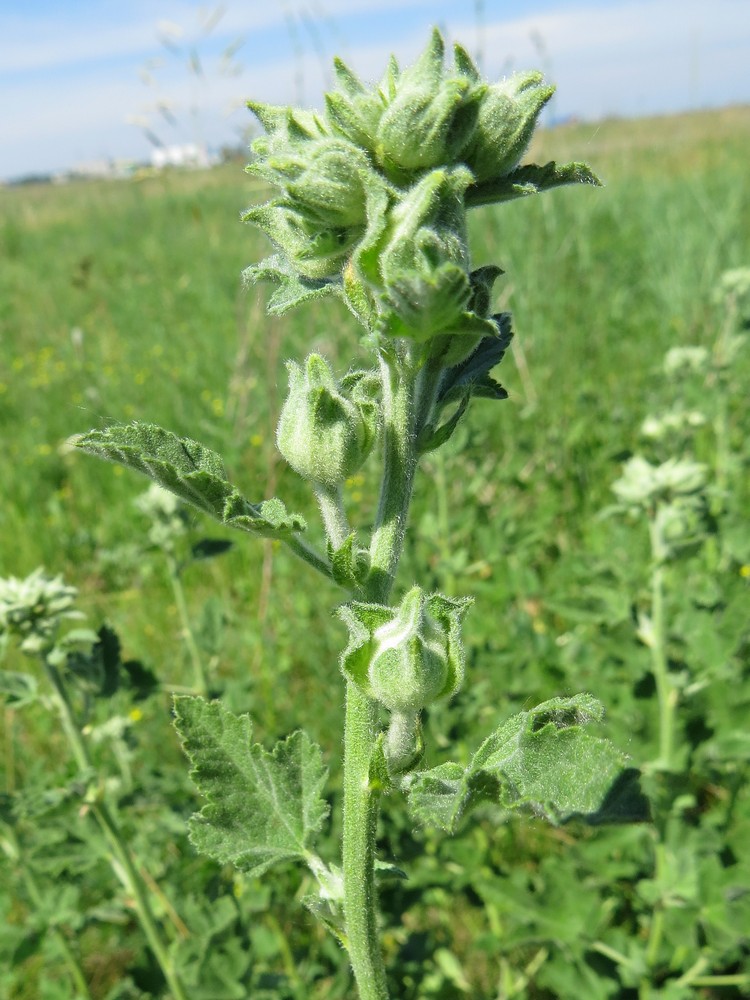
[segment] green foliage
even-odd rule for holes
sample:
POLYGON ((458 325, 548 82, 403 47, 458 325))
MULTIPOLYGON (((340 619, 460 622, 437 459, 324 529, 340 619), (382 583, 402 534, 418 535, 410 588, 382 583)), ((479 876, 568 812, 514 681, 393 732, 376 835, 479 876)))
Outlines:
MULTIPOLYGON (((444 448, 425 453, 402 569, 403 583, 476 598, 464 642, 471 681, 450 704, 431 705, 423 721, 426 770, 455 759, 468 766, 480 735, 555 694, 589 689, 608 707, 603 732, 641 768, 658 758, 658 714, 649 653, 632 622, 649 612, 650 549, 644 522, 598 513, 613 502, 612 485, 635 450, 654 465, 686 452, 713 471, 703 540, 665 567, 669 669, 679 689, 678 755, 671 771, 645 789, 674 806, 662 845, 667 860, 656 875, 654 830, 648 825, 556 829, 522 815, 500 824, 494 806, 476 809, 452 838, 417 828, 400 795, 387 796, 377 849, 410 875, 379 885, 392 992, 405 1000, 518 997, 740 996, 748 992, 748 636, 747 349, 737 345, 730 367, 713 366, 742 327, 726 323, 720 275, 750 260, 747 112, 735 109, 701 115, 561 127, 541 134, 533 158, 564 162, 584 149, 608 184, 601 196, 562 192, 545 202, 525 198, 473 220, 470 232, 475 261, 498 260, 510 275, 499 308, 513 308, 517 342, 501 377, 511 399, 501 410, 468 407, 444 448), (706 417, 685 439, 643 439, 640 425, 678 405, 706 417), (699 367, 667 373, 661 361, 669 347, 700 353, 699 367), (661 927, 645 982, 646 948, 654 915, 661 927)), ((160 684, 193 685, 163 560, 139 544, 148 527, 133 503, 139 481, 64 450, 65 438, 83 421, 143 419, 194 434, 225 453, 232 480, 251 498, 269 470, 283 364, 273 361, 280 331, 242 303, 237 327, 237 272, 247 259, 261 257, 260 237, 230 223, 242 205, 234 167, 212 172, 1 192, 0 414, 9 430, 0 468, 7 491, 0 513, 0 563, 21 578, 42 563, 79 586, 79 605, 97 625, 105 615, 122 639, 124 666, 152 672, 148 697, 123 683, 112 697, 92 699, 89 721, 96 732, 114 716, 128 723, 94 746, 97 771, 114 794, 127 835, 159 883, 161 912, 191 996, 349 1000, 353 989, 344 953, 313 921, 288 910, 290 897, 315 890, 281 865, 256 881, 195 857, 183 829, 194 804, 160 684)), ((33 870, 45 918, 56 915, 95 999, 166 996, 126 893, 101 855, 104 849, 57 727, 41 701, 5 709, 0 770, 35 822, 15 813, 23 866, 6 852, 7 826, 0 833, 0 992, 16 1000, 80 996, 58 937, 43 926, 22 871, 33 870)), ((330 801, 340 797, 336 631, 316 627, 342 595, 328 582, 303 590, 304 568, 282 547, 270 571, 252 542, 185 570, 184 581, 196 631, 207 601, 212 683, 235 712, 251 711, 257 739, 269 746, 304 722, 331 764, 330 801)), ((336 302, 313 300, 284 324, 284 349, 300 359, 314 349, 345 372, 354 328, 336 302)), ((367 575, 361 530, 337 560, 348 590, 367 575)), ((10 647, 0 675, 25 673, 22 688, 47 694, 43 679, 10 647)), ((342 488, 346 505, 368 514, 366 467, 342 488)), ((304 487, 278 466, 278 492, 300 510, 304 487)), ((333 858, 339 833, 335 822, 318 834, 321 855, 333 858)))
POLYGON ((133 469, 146 475, 179 498, 213 517, 221 523, 245 531, 267 536, 303 531, 307 525, 299 515, 288 515, 282 502, 275 498, 254 505, 245 499, 238 490, 227 481, 223 462, 218 454, 191 439, 181 438, 152 424, 134 423, 126 426, 115 426, 103 431, 91 431, 75 438, 75 445, 82 450, 133 469))
POLYGON ((453 833, 464 815, 479 804, 490 802, 507 811, 525 808, 558 824, 579 817, 593 823, 618 819, 622 821, 648 818, 644 799, 634 810, 632 802, 626 812, 617 800, 622 798, 623 768, 627 758, 608 741, 591 735, 581 727, 602 719, 602 705, 587 694, 567 699, 552 699, 511 718, 482 743, 466 768, 450 762, 407 778, 410 810, 419 821, 453 833))

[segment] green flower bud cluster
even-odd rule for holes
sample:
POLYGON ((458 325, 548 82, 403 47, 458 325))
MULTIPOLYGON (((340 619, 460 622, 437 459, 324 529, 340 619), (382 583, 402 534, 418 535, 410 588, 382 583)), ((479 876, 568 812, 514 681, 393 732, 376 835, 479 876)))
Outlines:
POLYGON ((398 609, 354 601, 339 608, 339 615, 349 628, 350 640, 340 662, 345 675, 359 685, 364 692, 394 713, 416 713, 438 699, 449 697, 459 690, 464 676, 464 653, 460 636, 461 620, 472 599, 450 599, 438 594, 427 595, 416 585, 404 597, 398 609))
POLYGON ((671 459, 656 466, 636 454, 625 464, 622 477, 613 484, 613 490, 624 507, 630 511, 647 513, 652 524, 652 542, 655 558, 660 561, 672 557, 678 550, 699 540, 704 532, 707 501, 708 471, 706 465, 687 459, 671 459))
POLYGON ((555 88, 541 85, 541 73, 521 74, 495 85, 487 85, 463 48, 456 45, 453 65, 446 68, 443 38, 435 30, 426 49, 415 64, 401 73, 393 60, 374 95, 338 60, 334 66, 341 91, 326 95, 327 119, 334 131, 366 151, 375 165, 398 187, 409 186, 418 175, 435 168, 464 163, 472 172, 475 183, 503 177, 518 164, 527 147, 542 108, 552 96, 555 88))
POLYGON ((667 501, 696 494, 704 490, 707 483, 707 466, 688 459, 671 459, 659 465, 653 465, 641 456, 635 455, 625 464, 622 477, 613 484, 612 489, 623 504, 634 507, 650 507, 660 501, 667 501))
POLYGON ((282 456, 303 478, 327 489, 335 489, 359 469, 372 449, 378 433, 379 410, 375 397, 379 383, 367 372, 357 372, 347 375, 339 384, 327 361, 317 354, 311 354, 303 368, 292 361, 287 363, 289 374, 289 392, 281 413, 277 430, 277 445, 282 456))
POLYGON ((644 420, 641 426, 641 433, 643 437, 655 440, 661 440, 682 435, 688 435, 696 429, 705 425, 707 420, 706 415, 697 410, 687 410, 679 406, 658 416, 651 415, 644 420))
POLYGON ((174 546, 175 541, 187 532, 188 516, 184 504, 171 492, 156 483, 152 483, 147 490, 136 498, 134 502, 135 507, 152 522, 148 532, 149 542, 158 548, 171 550, 174 546))
POLYGON ((72 608, 77 596, 77 589, 64 583, 61 576, 52 578, 46 575, 41 567, 24 579, 10 578, 0 579, 0 639, 7 640, 11 635, 19 639, 21 651, 32 655, 51 648, 56 631, 63 620, 81 619, 85 616, 72 608))
POLYGON ((687 373, 700 373, 709 365, 709 351, 703 346, 677 346, 669 349, 666 353, 663 366, 665 374, 669 376, 681 376, 687 373))
POLYGON ((468 356, 481 338, 497 333, 488 300, 477 310, 466 230, 467 207, 527 194, 563 183, 598 181, 583 165, 518 168, 542 110, 554 91, 535 73, 520 74, 494 85, 484 82, 465 50, 456 45, 452 64, 446 66, 444 40, 435 30, 426 49, 414 65, 401 72, 393 59, 378 86, 370 90, 340 61, 335 62, 337 89, 325 96, 325 110, 319 114, 254 103, 248 104, 267 132, 253 143, 254 160, 247 169, 280 189, 279 197, 249 210, 242 218, 259 226, 279 249, 279 256, 248 271, 250 278, 272 276, 296 290, 283 298, 284 308, 301 300, 300 283, 310 290, 330 285, 375 336, 409 338, 425 345, 425 356, 444 355, 430 343, 436 338, 461 334, 466 338, 449 363, 454 364, 468 356))

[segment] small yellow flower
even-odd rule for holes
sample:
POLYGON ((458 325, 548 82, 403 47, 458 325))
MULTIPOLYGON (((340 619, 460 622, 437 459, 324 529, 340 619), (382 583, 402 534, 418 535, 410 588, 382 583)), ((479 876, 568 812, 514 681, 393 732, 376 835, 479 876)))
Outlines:
POLYGON ((140 708, 134 707, 136 708, 131 709, 128 715, 132 723, 138 723, 143 718, 143 714, 140 708))
POLYGON ((744 579, 750 579, 750 564, 746 564, 741 566, 739 571, 740 575, 744 579))

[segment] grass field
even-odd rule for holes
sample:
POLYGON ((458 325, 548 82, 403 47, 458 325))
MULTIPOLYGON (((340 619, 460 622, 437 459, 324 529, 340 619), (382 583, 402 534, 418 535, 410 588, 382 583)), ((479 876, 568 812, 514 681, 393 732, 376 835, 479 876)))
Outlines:
MULTIPOLYGON (((567 125, 538 135, 532 159, 585 159, 606 183, 602 189, 564 190, 478 213, 473 234, 476 264, 500 263, 499 307, 513 311, 516 345, 497 373, 511 397, 499 407, 478 400, 454 441, 424 464, 400 582, 477 598, 467 631, 473 680, 454 712, 443 707, 429 718, 439 748, 546 697, 589 689, 609 707, 608 733, 629 749, 636 766, 654 757, 653 698, 644 647, 633 636, 632 617, 644 590, 647 538, 624 519, 600 520, 623 460, 639 448, 641 421, 678 391, 665 385, 661 361, 670 346, 714 344, 724 319, 713 292, 725 270, 750 265, 750 107, 669 118, 567 125)), ((78 432, 137 417, 197 439, 224 454, 233 479, 252 500, 277 495, 317 526, 307 491, 274 453, 274 428, 287 383, 283 360, 316 350, 346 366, 356 349, 354 324, 340 305, 310 305, 280 320, 264 316, 265 289, 243 289, 239 272, 267 252, 261 236, 238 222, 240 211, 264 195, 235 163, 204 173, 169 173, 130 180, 0 189, 0 484, 0 576, 25 576, 39 564, 75 585, 91 624, 111 623, 127 656, 146 663, 164 685, 190 684, 190 666, 164 561, 145 544, 146 522, 133 503, 147 481, 72 451, 66 439, 78 432)), ((735 460, 729 499, 714 522, 729 547, 697 568, 690 562, 673 598, 675 641, 687 660, 714 635, 722 659, 685 718, 683 780, 697 804, 685 827, 697 843, 680 874, 684 905, 670 909, 663 941, 685 940, 662 960, 650 995, 620 971, 618 959, 645 936, 651 837, 645 827, 577 834, 514 821, 497 831, 491 816, 472 825, 448 847, 434 834, 416 834, 397 806, 382 833, 383 851, 410 868, 410 881, 384 890, 387 950, 405 998, 748 996, 750 936, 734 915, 710 925, 701 911, 715 851, 730 851, 750 879, 746 741, 733 751, 717 737, 740 727, 750 696, 747 618, 730 649, 721 645, 725 609, 746 600, 750 559, 747 389, 750 364, 746 347, 722 391, 729 449, 735 460), (727 982, 678 981, 701 954, 711 955, 701 973, 727 982), (690 580, 705 589, 708 578, 722 597, 690 603, 690 580), (735 698, 723 722, 716 706, 731 682, 735 698)), ((233 709, 252 712, 258 739, 277 738, 303 722, 331 762, 337 758, 342 695, 336 663, 344 631, 328 619, 339 598, 334 586, 301 587, 306 569, 273 545, 238 536, 229 554, 187 568, 182 578, 215 683, 233 709)), ((139 791, 128 800, 134 835, 190 930, 220 921, 221 900, 240 900, 213 943, 254 998, 347 997, 350 986, 342 955, 302 916, 290 918, 282 901, 299 888, 291 874, 248 886, 192 857, 180 824, 195 805, 169 720, 166 696, 145 701, 128 747, 139 791), (227 943, 234 935, 249 965, 227 943)), ((89 916, 76 930, 94 998, 161 996, 126 908, 110 921, 102 909, 116 888, 73 866, 67 874, 89 916)), ((60 746, 44 712, 7 710, 3 766, 7 793, 39 781, 46 767, 65 773, 60 746)), ((12 938, 13 972, 0 982, 13 1000, 75 996, 52 989, 55 954, 20 956, 12 938)), ((24 927, 30 905, 22 890, 0 890, 11 927, 24 927)), ((368 470, 346 484, 349 498, 367 520, 368 470)), ((712 465, 717 447, 710 422, 695 435, 696 457, 712 465)), ((231 536, 197 520, 193 538, 231 536)), ((685 392, 712 410, 711 385, 685 392)), ((195 997, 219 1000, 216 985, 196 988, 195 997)))

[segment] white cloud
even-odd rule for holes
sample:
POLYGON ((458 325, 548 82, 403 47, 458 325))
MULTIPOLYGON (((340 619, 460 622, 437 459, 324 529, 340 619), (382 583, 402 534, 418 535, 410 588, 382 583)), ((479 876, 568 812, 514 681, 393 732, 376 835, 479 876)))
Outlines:
MULTIPOLYGON (((127 56, 139 59, 160 48, 159 25, 169 23, 184 29, 183 40, 198 38, 201 22, 198 14, 213 7, 175 0, 160 0, 159 4, 131 3, 114 9, 118 19, 104 23, 88 14, 80 21, 75 20, 62 3, 53 16, 33 16, 23 13, 4 14, 0 39, 0 71, 3 75, 79 64, 85 61, 98 61, 127 56)), ((288 17, 298 8, 305 10, 308 6, 299 2, 260 2, 228 4, 226 12, 217 25, 216 36, 220 38, 286 26, 288 17)), ((381 14, 390 9, 430 8, 431 0, 331 0, 326 0, 324 12, 326 21, 336 27, 336 18, 369 12, 381 14)), ((266 58, 273 53, 262 53, 266 58)))

